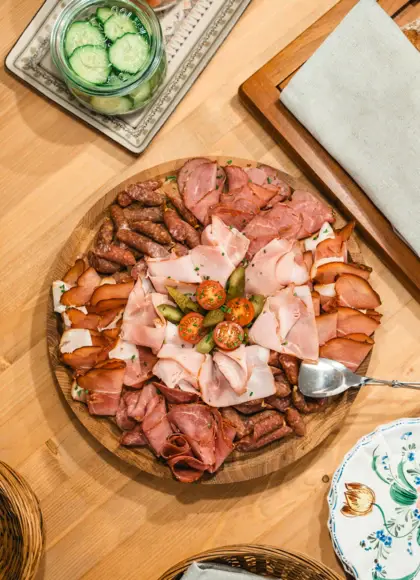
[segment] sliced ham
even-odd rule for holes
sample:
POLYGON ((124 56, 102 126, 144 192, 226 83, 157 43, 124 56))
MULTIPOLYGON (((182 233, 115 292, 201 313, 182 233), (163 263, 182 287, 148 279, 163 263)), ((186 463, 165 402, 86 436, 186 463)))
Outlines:
POLYGON ((205 356, 192 349, 183 348, 182 345, 172 344, 164 344, 158 355, 159 359, 153 369, 154 374, 165 384, 170 388, 174 389, 178 387, 182 390, 195 393, 198 386, 197 381, 201 366, 205 360, 205 356))
POLYGON ((123 393, 120 398, 118 408, 115 417, 116 422, 119 428, 123 431, 131 431, 137 425, 136 421, 128 416, 127 407, 127 395, 130 395, 130 393, 123 393))
POLYGON ((327 284, 334 283, 338 277, 343 274, 352 274, 358 276, 367 280, 369 277, 372 269, 361 264, 355 264, 340 262, 328 262, 316 268, 314 280, 320 284, 327 284))
POLYGON ((337 301, 338 305, 357 309, 374 309, 382 304, 379 296, 373 289, 367 280, 352 274, 341 274, 338 278, 335 284, 335 288, 337 296, 337 301))
POLYGON ((60 353, 71 353, 80 348, 84 347, 101 346, 105 346, 101 342, 97 344, 94 344, 92 338, 91 331, 86 329, 74 329, 72 328, 64 331, 61 337, 59 348, 60 353))
POLYGON ((362 333, 369 336, 375 332, 380 323, 379 321, 353 308, 341 307, 337 307, 337 336, 340 337, 353 333, 362 333))
POLYGON ((321 304, 320 299, 320 295, 317 291, 313 291, 311 292, 313 304, 315 316, 319 316, 321 312, 320 313, 321 304))
POLYGON ((78 383, 81 388, 89 391, 87 398, 89 413, 93 415, 99 415, 114 416, 118 409, 122 389, 125 370, 125 363, 119 360, 111 359, 98 364, 82 376, 78 377, 78 383))
POLYGON ((210 469, 215 464, 216 459, 215 452, 215 433, 216 429, 215 420, 211 409, 203 404, 196 403, 185 405, 174 405, 168 413, 168 420, 182 433, 186 436, 196 457, 201 461, 210 469))
POLYGON ((318 330, 319 345, 321 346, 330 340, 337 337, 337 312, 332 312, 330 313, 326 313, 316 317, 317 330, 318 330))
POLYGON ((216 216, 222 220, 227 225, 235 228, 241 231, 251 222, 256 215, 257 211, 255 204, 245 200, 241 200, 241 202, 235 202, 229 201, 216 204, 209 209, 209 216, 212 217, 216 216))
POLYGON ((193 158, 188 160, 182 167, 179 171, 177 179, 178 186, 181 193, 183 193, 186 184, 191 174, 196 168, 205 163, 210 163, 210 160, 206 158, 202 158, 198 157, 199 158, 193 158))
POLYGON ((210 208, 218 204, 220 199, 221 191, 220 189, 215 189, 209 192, 200 199, 191 210, 195 216, 202 224, 207 225, 211 222, 210 208))
POLYGON ((189 283, 185 282, 181 282, 172 278, 161 276, 151 276, 150 279, 154 289, 161 294, 168 294, 167 287, 171 287, 176 289, 185 294, 190 295, 194 295, 196 291, 198 284, 189 283))
POLYGON ((303 217, 301 227, 298 233, 298 239, 306 238, 307 237, 320 229, 324 222, 333 223, 335 220, 333 213, 332 208, 320 200, 313 194, 307 191, 299 190, 295 190, 287 204, 303 217))
POLYGON ((134 345, 121 339, 119 339, 109 353, 109 357, 124 360, 126 364, 126 369, 124 377, 124 384, 131 387, 139 387, 152 376, 152 371, 153 367, 157 361, 157 357, 148 348, 134 345))
MULTIPOLYGON (((291 187, 283 180, 279 171, 272 167, 260 163, 257 168, 247 168, 247 172, 250 179, 257 184, 276 191, 276 196, 279 201, 283 201, 291 195, 291 187)), ((269 202, 273 204, 274 199, 273 197, 269 202)))
POLYGON ((164 397, 157 394, 148 406, 147 411, 142 423, 142 430, 152 448, 158 456, 162 453, 168 438, 173 432, 169 421, 166 409, 166 405, 164 397))
POLYGON ((120 440, 120 444, 124 446, 148 446, 148 441, 144 434, 142 430, 142 425, 137 425, 131 430, 123 433, 120 440))
POLYGON ((347 242, 342 240, 339 236, 332 239, 326 239, 319 244, 317 246, 314 253, 314 263, 311 270, 311 279, 316 279, 317 268, 328 263, 347 262, 347 242))
MULTIPOLYGON (((192 260, 192 252, 189 252, 189 254, 184 256, 178 257, 172 255, 170 259, 148 258, 146 261, 148 268, 149 277, 169 277, 180 282, 191 283, 200 283, 202 278, 198 270, 195 270, 195 266, 192 260)), ((193 249, 195 250, 201 246, 193 249)))
POLYGON ((78 329, 86 329, 97 330, 100 323, 101 317, 96 314, 88 314, 83 312, 77 308, 68 308, 63 314, 63 319, 67 327, 78 329))
POLYGON ((245 228, 243 232, 251 241, 247 256, 251 257, 259 250, 266 245, 273 239, 278 237, 295 241, 301 228, 302 219, 300 214, 295 212, 292 208, 287 205, 282 203, 278 203, 270 210, 264 211, 252 219, 245 228))
POLYGON ((235 228, 229 228, 221 219, 216 216, 213 216, 211 225, 207 226, 202 233, 201 240, 203 245, 218 247, 229 259, 235 267, 243 260, 247 252, 250 243, 246 236, 244 235, 235 228))
POLYGON ((238 395, 245 393, 247 389, 248 376, 248 372, 246 354, 246 348, 243 344, 233 351, 225 351, 217 350, 213 356, 213 361, 220 373, 222 373, 232 389, 238 395))
MULTIPOLYGON (((277 278, 278 267, 281 259, 288 253, 292 251, 293 246, 293 242, 285 239, 274 239, 255 254, 252 260, 246 269, 245 286, 247 294, 254 294, 271 295, 282 288, 284 284, 277 278)), ((284 277, 285 273, 284 268, 280 268, 280 274, 284 277)))
POLYGON ((61 356, 64 363, 74 369, 81 370, 91 369, 93 367, 99 362, 108 358, 108 354, 104 348, 100 346, 87 346, 76 349, 71 353, 66 353, 61 356))
POLYGON ((275 275, 281 286, 285 286, 290 284, 294 284, 298 286, 305 284, 309 279, 309 274, 299 244, 295 243, 292 248, 291 251, 284 255, 278 262, 275 275))
POLYGON ((157 396, 157 391, 155 385, 152 383, 148 383, 139 390, 130 392, 125 395, 127 407, 127 416, 134 419, 139 422, 143 421, 147 413, 149 408, 155 400, 157 396))
POLYGON ((202 279, 208 279, 218 281, 222 286, 226 285, 228 279, 235 268, 233 264, 221 247, 200 245, 193 249, 190 253, 191 258, 195 271, 199 274, 202 279))
POLYGON ((215 162, 205 162, 207 163, 200 164, 191 171, 186 182, 183 192, 185 206, 192 212, 198 202, 207 194, 216 189, 217 163, 215 162))
POLYGON ((240 189, 248 185, 249 177, 244 169, 240 167, 233 165, 229 165, 225 167, 225 172, 227 177, 228 187, 229 191, 240 189))
POLYGON ((365 342, 361 342, 342 337, 332 339, 324 345, 320 347, 320 356, 324 358, 335 360, 343 364, 352 371, 356 372, 359 367, 371 350, 373 345, 365 342))

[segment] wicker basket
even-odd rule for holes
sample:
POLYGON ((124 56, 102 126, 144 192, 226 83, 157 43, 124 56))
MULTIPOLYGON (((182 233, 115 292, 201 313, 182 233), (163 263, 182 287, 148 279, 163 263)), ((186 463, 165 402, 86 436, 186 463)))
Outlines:
POLYGON ((343 578, 322 564, 309 558, 305 555, 284 551, 275 547, 259 545, 234 545, 200 553, 177 564, 163 574, 159 580, 179 580, 192 562, 209 562, 225 564, 257 574, 270 576, 284 580, 343 580, 343 578))
POLYGON ((37 497, 22 477, 7 465, 0 461, 0 513, 1 531, 0 554, 0 579, 5 580, 32 580, 37 570, 43 550, 44 538, 42 516, 37 497))

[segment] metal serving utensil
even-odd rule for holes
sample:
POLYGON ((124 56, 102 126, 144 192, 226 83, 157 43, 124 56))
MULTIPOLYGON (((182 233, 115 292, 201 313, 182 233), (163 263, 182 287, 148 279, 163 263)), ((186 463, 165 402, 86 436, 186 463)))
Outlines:
POLYGON ((397 388, 401 387, 412 388, 420 388, 420 382, 403 382, 396 380, 384 380, 361 376, 354 373, 345 367, 343 364, 336 361, 324 358, 320 358, 317 364, 306 363, 302 363, 300 369, 298 382, 299 390, 306 396, 316 398, 321 398, 328 397, 340 394, 352 387, 360 387, 370 384, 382 384, 391 386, 397 388))

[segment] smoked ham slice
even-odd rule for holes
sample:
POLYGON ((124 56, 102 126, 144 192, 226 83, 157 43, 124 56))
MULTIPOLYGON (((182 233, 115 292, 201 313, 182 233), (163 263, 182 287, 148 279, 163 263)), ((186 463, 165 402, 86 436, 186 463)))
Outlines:
POLYGON ((63 278, 63 282, 72 286, 76 286, 78 278, 82 275, 85 269, 85 264, 82 259, 78 259, 72 267, 68 271, 63 278))
POLYGON ((362 333, 369 336, 374 333, 377 328, 380 324, 380 322, 369 316, 353 308, 341 307, 337 307, 337 337, 345 336, 352 333, 362 333))
POLYGON ((216 190, 217 162, 206 162, 199 165, 193 169, 189 175, 183 190, 183 194, 185 206, 191 211, 194 211, 194 208, 199 201, 207 194, 212 191, 216 190))
POLYGON ((299 190, 295 190, 291 198, 287 203, 296 213, 300 214, 302 221, 301 226, 296 237, 299 239, 305 238, 320 229, 324 222, 333 223, 335 220, 332 209, 313 194, 307 191, 299 190))
POLYGON ((71 328, 82 329, 86 329, 97 330, 101 319, 100 315, 94 314, 85 314, 78 309, 74 308, 70 308, 64 312, 70 323, 71 328))
POLYGON ((320 346, 324 345, 327 342, 337 336, 337 312, 332 312, 330 313, 326 313, 316 317, 316 321, 318 333, 319 342, 320 346))
POLYGON ((70 353, 66 353, 61 355, 63 362, 74 369, 79 370, 83 370, 90 369, 96 365, 100 361, 106 359, 108 355, 102 346, 86 346, 77 349, 70 353))
POLYGON ((335 289, 337 297, 337 304, 340 306, 358 309, 374 309, 382 304, 378 294, 373 289, 367 280, 352 274, 344 274, 339 276, 335 284, 335 289))
POLYGON ((78 377, 78 383, 81 388, 89 391, 87 398, 89 413, 93 415, 110 416, 114 416, 118 409, 122 389, 125 370, 125 363, 119 360, 111 359, 98 364, 92 369, 82 376, 78 377))
POLYGON ((352 371, 356 372, 359 367, 371 350, 373 345, 366 342, 360 342, 347 338, 343 338, 335 338, 320 347, 320 356, 324 358, 335 360, 343 364, 352 371))
POLYGON ((179 171, 177 179, 178 186, 181 193, 183 193, 186 184, 191 174, 196 168, 205 163, 210 163, 210 160, 206 158, 202 158, 198 157, 199 158, 193 158, 188 160, 179 171))
POLYGON ((225 170, 227 178, 228 186, 229 191, 237 190, 248 185, 249 177, 244 169, 240 167, 233 165, 229 165, 225 167, 225 170))
POLYGON ((195 216, 202 224, 207 225, 211 220, 209 212, 210 208, 218 204, 220 199, 221 192, 219 188, 209 192, 198 201, 191 211, 195 216))
POLYGON ((94 291, 100 284, 101 278, 94 268, 90 267, 84 271, 78 279, 78 286, 72 287, 61 295, 61 304, 68 306, 83 306, 89 302, 94 291))
POLYGON ((91 297, 90 302, 92 306, 96 306, 99 302, 107 300, 115 299, 122 300, 127 300, 134 286, 134 280, 130 280, 132 281, 118 284, 104 284, 98 287, 93 293, 91 297))
POLYGON ((355 264, 340 262, 329 262, 317 267, 315 272, 314 281, 320 284, 329 284, 335 282, 338 277, 343 274, 352 274, 363 278, 367 280, 369 277, 372 269, 361 264, 355 264))

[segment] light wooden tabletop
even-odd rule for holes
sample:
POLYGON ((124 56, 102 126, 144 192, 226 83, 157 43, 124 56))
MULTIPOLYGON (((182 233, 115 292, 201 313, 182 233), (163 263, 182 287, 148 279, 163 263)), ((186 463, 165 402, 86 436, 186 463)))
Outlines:
MULTIPOLYGON (((328 513, 326 499, 330 478, 344 455, 360 437, 379 425, 403 416, 419 416, 420 393, 373 386, 360 395, 340 431, 288 471, 246 483, 227 486, 184 486, 174 482, 164 482, 131 469, 108 453, 80 426, 57 391, 48 364, 45 337, 45 316, 49 290, 48 267, 78 221, 98 198, 97 189, 110 179, 178 157, 212 154, 223 154, 265 161, 296 175, 300 173, 239 102, 237 86, 334 4, 334 0, 255 0, 182 103, 143 156, 137 158, 89 129, 0 70, 0 164, 2 210, 0 214, 0 364, 2 399, 0 410, 0 457, 25 476, 41 500, 47 535, 46 553, 38 577, 50 580, 105 579, 154 580, 174 563, 203 549, 235 543, 265 543, 304 552, 339 571, 326 526, 328 513)), ((373 282, 383 301, 383 325, 377 333, 371 367, 372 374, 383 377, 420 380, 420 308, 370 250, 362 246, 366 262, 374 267, 373 282)), ((6 0, 0 13, 0 47, 2 59, 39 6, 41 0, 6 0)))

